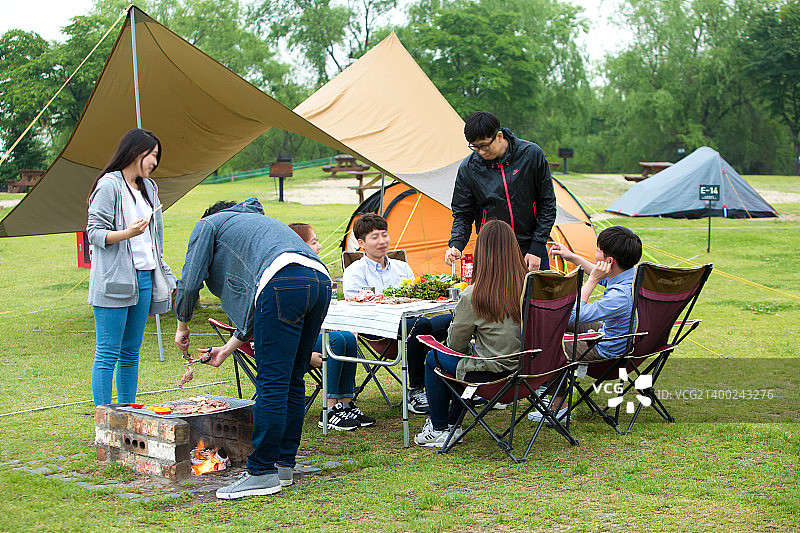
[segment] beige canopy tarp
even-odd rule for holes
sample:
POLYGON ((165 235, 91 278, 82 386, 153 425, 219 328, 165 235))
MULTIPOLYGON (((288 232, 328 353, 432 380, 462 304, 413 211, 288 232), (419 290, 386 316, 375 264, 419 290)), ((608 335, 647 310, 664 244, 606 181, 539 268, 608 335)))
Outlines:
POLYGON ((295 108, 296 112, 340 141, 367 156, 377 165, 388 170, 396 177, 449 209, 457 170, 460 163, 470 152, 463 134, 464 122, 416 63, 393 33, 295 108))
MULTIPOLYGON (((299 134, 351 154, 381 170, 387 171, 353 148, 347 146, 259 90, 136 8, 134 12, 142 127, 153 131, 162 142, 163 154, 160 166, 154 174, 164 208, 169 207, 222 164, 271 127, 275 127, 299 134)), ((46 234, 80 231, 85 229, 87 212, 86 198, 97 175, 107 162, 124 132, 136 125, 130 18, 128 16, 81 117, 67 145, 34 188, 0 224, 0 237, 46 234)), ((353 111, 352 121, 357 121, 358 109, 353 111)))

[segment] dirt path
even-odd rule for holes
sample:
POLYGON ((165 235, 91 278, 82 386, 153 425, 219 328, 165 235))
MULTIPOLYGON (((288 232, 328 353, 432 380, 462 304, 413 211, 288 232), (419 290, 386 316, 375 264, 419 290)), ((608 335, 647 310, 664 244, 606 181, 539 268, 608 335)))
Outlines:
MULTIPOLYGON (((285 190, 284 195, 285 200, 306 205, 331 204, 339 204, 358 205, 358 197, 355 191, 348 189, 349 186, 356 184, 356 180, 345 179, 341 180, 337 179, 325 179, 302 186, 292 187, 285 190)), ((277 199, 277 193, 274 198, 277 199)))

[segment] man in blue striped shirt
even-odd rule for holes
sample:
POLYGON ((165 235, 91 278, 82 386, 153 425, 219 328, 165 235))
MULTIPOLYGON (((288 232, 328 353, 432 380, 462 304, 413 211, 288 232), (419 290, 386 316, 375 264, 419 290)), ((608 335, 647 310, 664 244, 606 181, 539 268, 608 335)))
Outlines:
MULTIPOLYGON (((551 256, 558 256, 584 268, 589 277, 581 289, 580 324, 575 324, 575 310, 574 307, 570 318, 570 327, 577 332, 600 331, 607 337, 613 337, 629 333, 629 322, 633 304, 633 295, 632 288, 636 265, 641 258, 642 246, 640 238, 629 229, 621 226, 613 226, 602 231, 598 237, 594 265, 560 244, 555 244, 550 251, 551 256), (597 285, 604 286, 603 296, 589 303, 589 298, 597 285)), ((593 360, 622 356, 626 345, 626 338, 610 342, 598 344, 584 356, 582 360, 593 360)), ((578 341, 578 353, 582 354, 587 348, 583 341, 578 341)), ((565 343, 566 353, 571 353, 571 343, 565 343)))
MULTIPOLYGON (((558 256, 583 268, 589 275, 581 290, 580 324, 575 324, 576 309, 572 310, 568 329, 577 333, 600 331, 607 337, 613 337, 629 333, 629 321, 633 306, 633 283, 636 265, 642 257, 642 244, 640 238, 629 229, 621 226, 613 226, 602 231, 598 236, 594 264, 579 256, 561 244, 554 244, 550 251, 550 256, 558 256), (604 287, 603 296, 589 303, 588 299, 598 284, 604 287)), ((617 357, 623 355, 626 345, 627 339, 619 339, 614 341, 594 345, 591 350, 585 341, 578 340, 577 354, 584 354, 580 361, 589 361, 617 357)), ((538 411, 532 411, 528 416, 529 420, 538 423, 542 416, 538 411)), ((560 394, 553 401, 552 406, 563 406, 563 399, 560 394)), ((564 345, 567 355, 572 353, 572 341, 565 341, 564 345)), ((569 406, 564 406, 556 415, 559 419, 566 414, 569 406)))

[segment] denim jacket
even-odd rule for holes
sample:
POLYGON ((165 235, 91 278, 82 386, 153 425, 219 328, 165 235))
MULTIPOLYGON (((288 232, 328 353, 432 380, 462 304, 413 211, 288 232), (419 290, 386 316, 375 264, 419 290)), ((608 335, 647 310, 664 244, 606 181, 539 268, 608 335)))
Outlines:
MULTIPOLYGON (((127 194, 126 186, 121 172, 115 171, 105 175, 98 181, 97 186, 91 195, 88 212, 87 237, 92 247, 92 257, 90 274, 88 303, 100 307, 125 307, 137 304, 139 295, 137 279, 129 239, 111 244, 106 244, 106 235, 111 231, 117 231, 126 229, 122 209, 121 194, 127 194)), ((154 212, 148 229, 155 232, 155 243, 159 252, 163 255, 164 233, 161 209, 154 212)), ((150 178, 142 180, 148 196, 155 206, 159 206, 158 189, 154 181, 150 178)), ((151 312, 165 312, 168 302, 151 302, 151 312)), ((162 258, 162 262, 170 287, 175 287, 175 277, 162 258)))
POLYGON ((201 219, 195 226, 189 238, 187 253, 181 278, 178 282, 175 309, 177 319, 183 322, 189 322, 199 298, 199 292, 204 282, 211 293, 220 298, 223 309, 237 328, 234 334, 239 340, 248 341, 253 335, 255 293, 262 274, 277 257, 286 252, 297 253, 323 264, 307 244, 292 230, 282 222, 264 215, 263 208, 256 198, 250 198, 234 206, 201 219))

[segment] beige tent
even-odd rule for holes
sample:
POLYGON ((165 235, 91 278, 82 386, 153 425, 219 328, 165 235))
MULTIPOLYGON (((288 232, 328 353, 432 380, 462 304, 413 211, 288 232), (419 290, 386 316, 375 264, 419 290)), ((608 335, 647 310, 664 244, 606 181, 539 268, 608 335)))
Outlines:
POLYGON ((470 152, 463 134, 464 122, 407 52, 394 33, 385 39, 297 107, 295 111, 323 130, 360 153, 367 155, 373 162, 393 175, 449 209, 457 170, 460 163, 470 152))

